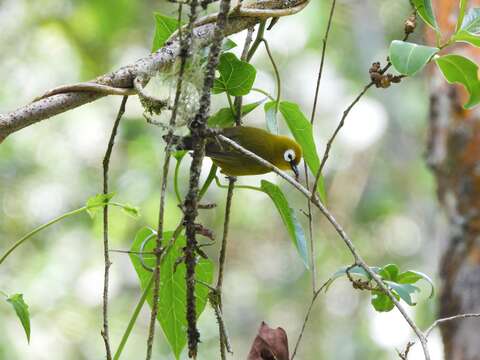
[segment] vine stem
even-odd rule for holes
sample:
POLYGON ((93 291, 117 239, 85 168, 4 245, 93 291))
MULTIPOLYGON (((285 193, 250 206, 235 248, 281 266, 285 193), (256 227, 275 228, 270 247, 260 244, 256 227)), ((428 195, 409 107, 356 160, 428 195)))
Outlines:
MULTIPOLYGON (((323 43, 320 62, 315 91, 314 99, 310 121, 312 128, 314 123, 319 92, 323 71, 327 45, 333 17, 336 4, 336 0, 332 0, 332 4, 330 10, 327 25, 322 43, 323 43)), ((315 253, 316 255, 315 243, 313 237, 313 230, 312 207, 311 200, 307 198, 307 206, 308 230, 310 247, 312 272, 312 287, 313 297, 315 300, 318 295, 316 291, 317 274, 315 253)), ((309 178, 308 167, 306 163, 304 163, 305 182, 306 184, 307 190, 310 190, 309 185, 309 178)), ((317 184, 314 184, 312 192, 315 192, 317 184)), ((308 320, 307 316, 306 320, 308 320)), ((303 325, 302 329, 304 329, 303 325)))
MULTIPOLYGON (((21 238, 12 245, 0 258, 0 266, 12 252, 26 241, 41 231, 50 226, 64 219, 91 209, 104 206, 104 204, 98 204, 100 205, 89 206, 85 206, 63 214, 57 217, 46 223, 39 226, 28 233, 21 238)), ((108 205, 111 206, 115 206, 123 208, 123 204, 109 202, 108 205)))
MULTIPOLYGON (((154 280, 154 284, 151 315, 150 320, 149 333, 147 343, 147 351, 146 360, 150 360, 152 352, 156 321, 158 313, 158 308, 160 284, 160 274, 163 249, 162 245, 165 207, 165 201, 169 167, 171 156, 171 143, 175 126, 182 90, 183 79, 188 59, 191 54, 191 49, 194 25, 197 15, 197 1, 192 1, 190 9, 190 15, 189 22, 187 26, 187 33, 185 39, 182 35, 182 30, 180 26, 179 31, 180 47, 181 45, 180 56, 181 60, 176 87, 175 99, 169 124, 168 141, 165 150, 165 156, 162 175, 161 191, 160 196, 159 213, 155 252, 156 260, 153 276, 154 280)), ((181 23, 182 15, 182 5, 180 2, 178 12, 178 23, 181 23)))
MULTIPOLYGON (((219 268, 216 288, 215 291, 218 298, 218 305, 220 313, 223 311, 222 298, 222 290, 224 274, 224 270, 226 257, 227 244, 230 218, 231 207, 233 196, 235 186, 236 178, 232 177, 229 177, 229 182, 227 194, 226 203, 224 222, 223 236, 219 258, 219 268)), ((222 360, 226 360, 226 346, 227 340, 225 337, 224 326, 219 320, 220 353, 222 360)))
POLYGON ((64 219, 69 217, 86 211, 90 207, 84 206, 77 209, 66 213, 46 223, 39 226, 25 235, 16 242, 4 253, 0 259, 0 264, 2 264, 6 259, 15 249, 21 245, 26 241, 41 231, 50 226, 64 219))
MULTIPOLYGON (((112 358, 109 337, 108 314, 108 302, 109 280, 109 271, 111 264, 109 256, 109 207, 107 203, 103 207, 103 234, 104 256, 104 273, 103 296, 103 304, 102 308, 103 322, 103 329, 101 332, 105 347, 107 360, 111 360, 112 358)), ((128 95, 125 95, 122 99, 112 130, 105 154, 103 161, 103 194, 107 195, 109 191, 108 180, 109 169, 111 154, 113 150, 115 139, 121 119, 125 111, 126 103, 128 99, 128 95)))

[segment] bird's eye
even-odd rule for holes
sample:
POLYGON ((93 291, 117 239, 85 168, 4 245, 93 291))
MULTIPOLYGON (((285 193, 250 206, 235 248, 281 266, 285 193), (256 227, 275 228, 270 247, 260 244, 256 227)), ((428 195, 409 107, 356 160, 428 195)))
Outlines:
POLYGON ((285 151, 284 156, 285 161, 290 162, 294 160, 296 156, 294 150, 290 149, 289 149, 285 151))

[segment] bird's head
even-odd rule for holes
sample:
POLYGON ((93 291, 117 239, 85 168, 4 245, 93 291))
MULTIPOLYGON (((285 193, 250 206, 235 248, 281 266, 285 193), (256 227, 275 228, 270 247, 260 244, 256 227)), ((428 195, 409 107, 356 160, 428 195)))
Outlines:
POLYGON ((279 136, 276 142, 275 159, 274 165, 275 165, 282 170, 291 170, 295 173, 295 178, 298 179, 299 173, 298 169, 298 165, 302 158, 302 150, 299 144, 294 141, 288 137, 284 136, 279 136))

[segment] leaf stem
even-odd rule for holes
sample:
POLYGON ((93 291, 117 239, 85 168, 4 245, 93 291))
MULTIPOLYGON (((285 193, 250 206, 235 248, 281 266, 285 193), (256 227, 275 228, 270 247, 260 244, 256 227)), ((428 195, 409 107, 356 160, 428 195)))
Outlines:
POLYGON ((270 94, 266 91, 258 88, 252 88, 251 91, 254 91, 262 94, 268 97, 270 100, 275 101, 275 98, 270 94))
POLYGON ((275 118, 278 113, 279 105, 281 94, 281 81, 279 71, 272 54, 270 50, 270 48, 266 39, 262 38, 261 41, 263 42, 267 52, 269 58, 272 64, 274 71, 276 82, 277 91, 275 103, 275 118))
POLYGON ((257 35, 250 49, 246 58, 246 61, 249 62, 253 56, 261 42, 263 38, 265 30, 266 24, 266 20, 262 20, 260 23, 257 33, 257 35))

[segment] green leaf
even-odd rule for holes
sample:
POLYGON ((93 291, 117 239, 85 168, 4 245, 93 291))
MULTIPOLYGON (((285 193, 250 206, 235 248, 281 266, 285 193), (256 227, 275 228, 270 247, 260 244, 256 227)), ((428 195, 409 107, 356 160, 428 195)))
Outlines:
POLYGON ((456 29, 458 31, 461 27, 462 23, 463 25, 465 13, 468 2, 468 0, 460 0, 459 3, 459 13, 458 13, 456 29))
POLYGON ((265 180, 261 180, 261 189, 272 199, 286 227, 291 239, 297 250, 306 268, 309 269, 308 260, 308 253, 305 235, 300 223, 297 218, 293 209, 291 209, 285 196, 278 186, 265 180))
POLYGON ((110 193, 106 194, 98 194, 89 198, 86 203, 87 211, 89 215, 93 218, 98 210, 99 210, 99 208, 109 203, 111 199, 115 196, 115 195, 114 191, 110 193))
POLYGON ((417 305, 411 300, 411 295, 416 292, 419 292, 419 288, 413 285, 409 284, 399 284, 395 282, 389 281, 384 281, 397 295, 409 305, 412 306, 417 305))
POLYGON ((433 9, 431 2, 431 0, 410 0, 417 11, 417 12, 424 21, 427 24, 434 29, 434 30, 439 31, 437 22, 434 14, 433 9))
POLYGON ((264 108, 266 120, 267 130, 272 133, 274 134, 278 134, 277 110, 276 105, 277 101, 271 101, 266 103, 265 102, 264 108))
POLYGON ((412 43, 397 40, 393 40, 390 46, 389 57, 391 62, 395 69, 401 74, 411 76, 415 74, 423 68, 431 58, 435 54, 440 50, 438 48, 419 45, 412 43))
POLYGON ((155 25, 155 33, 152 46, 152 52, 156 51, 163 46, 170 36, 178 29, 179 23, 177 19, 163 15, 160 13, 154 13, 156 27, 155 25))
MULTIPOLYGON (((227 107, 219 110, 213 115, 208 119, 208 126, 211 127, 222 127, 220 128, 232 126, 235 122, 235 115, 229 107, 227 107)), ((265 100, 262 100, 254 103, 248 104, 242 106, 242 116, 246 115, 252 111, 261 104, 265 100)))
POLYGON ((178 150, 180 151, 176 151, 172 153, 173 157, 178 161, 179 161, 189 152, 186 150, 178 150))
POLYGON ((237 45, 232 39, 227 38, 225 39, 224 39, 221 50, 224 52, 228 51, 238 46, 237 45))
MULTIPOLYGON (((313 175, 316 176, 317 172, 320 167, 320 161, 317 152, 312 129, 312 125, 300 109, 298 104, 292 102, 282 101, 279 106, 280 111, 284 118, 290 131, 293 135, 295 139, 302 149, 304 159, 313 175)), ((324 184, 323 175, 318 182, 318 191, 323 202, 326 202, 326 194, 324 184)))
POLYGON ((461 30, 459 32, 454 35, 454 40, 458 42, 465 42, 477 47, 480 47, 480 36, 461 30))
POLYGON ((473 34, 477 34, 480 33, 480 8, 471 8, 463 20, 460 29, 462 30, 473 34))
MULTIPOLYGON (((186 302, 185 267, 184 263, 179 264, 174 272, 175 262, 182 257, 186 240, 184 235, 179 235, 172 248, 165 253, 161 266, 160 275, 159 310, 157 318, 176 358, 178 360, 187 341, 186 331, 187 327, 185 306, 186 302)), ((141 250, 141 244, 150 236, 152 238, 145 244, 144 251, 149 252, 155 248, 156 235, 155 231, 149 228, 142 228, 137 234, 130 250, 137 252, 141 250)), ((209 284, 213 281, 213 262, 208 259, 199 258, 196 268, 196 279, 209 284)), ((144 269, 138 255, 130 254, 130 258, 140 280, 142 289, 146 288, 151 278, 152 273, 144 269)), ((197 317, 202 313, 206 305, 209 289, 203 285, 197 284, 195 289, 197 317)), ((154 267, 155 259, 154 255, 144 255, 145 264, 150 267, 154 267)), ((163 238, 164 246, 169 243, 173 232, 165 232, 163 238)), ((146 298, 151 308, 153 297, 153 288, 146 298)))
POLYGON ((133 206, 129 204, 122 204, 122 211, 128 215, 134 218, 139 218, 140 216, 140 208, 138 207, 133 206))
POLYGON ((28 342, 30 342, 30 317, 28 309, 28 305, 25 302, 23 298, 23 294, 15 294, 8 297, 6 301, 10 303, 13 307, 24 329, 28 342))
POLYGON ((477 47, 480 47, 480 8, 472 8, 464 18, 461 26, 457 32, 453 37, 453 41, 465 42, 469 43, 477 47))
POLYGON ((372 296, 371 303, 375 310, 379 312, 387 312, 391 311, 394 307, 394 303, 393 302, 387 295, 380 291, 372 291, 372 296))
POLYGON ((466 88, 470 95, 469 100, 464 106, 467 109, 472 108, 480 102, 480 83, 477 76, 478 66, 470 60, 462 56, 453 54, 449 54, 436 58, 435 60, 444 76, 449 83, 460 83, 466 88))
POLYGON ((220 77, 215 79, 212 91, 216 94, 226 92, 230 95, 235 96, 242 96, 249 93, 255 80, 256 74, 256 69, 250 64, 240 60, 232 53, 223 53, 220 57, 219 64, 217 69, 220 73, 220 77))
POLYGON ((429 296, 431 299, 434 295, 435 290, 433 282, 430 277, 425 274, 421 272, 412 270, 408 270, 398 275, 396 282, 400 284, 413 284, 420 280, 424 280, 428 282, 429 283, 431 287, 431 291, 429 296))
POLYGON ((379 275, 385 280, 389 280, 396 281, 399 271, 399 267, 395 264, 388 264, 381 268, 379 275))

